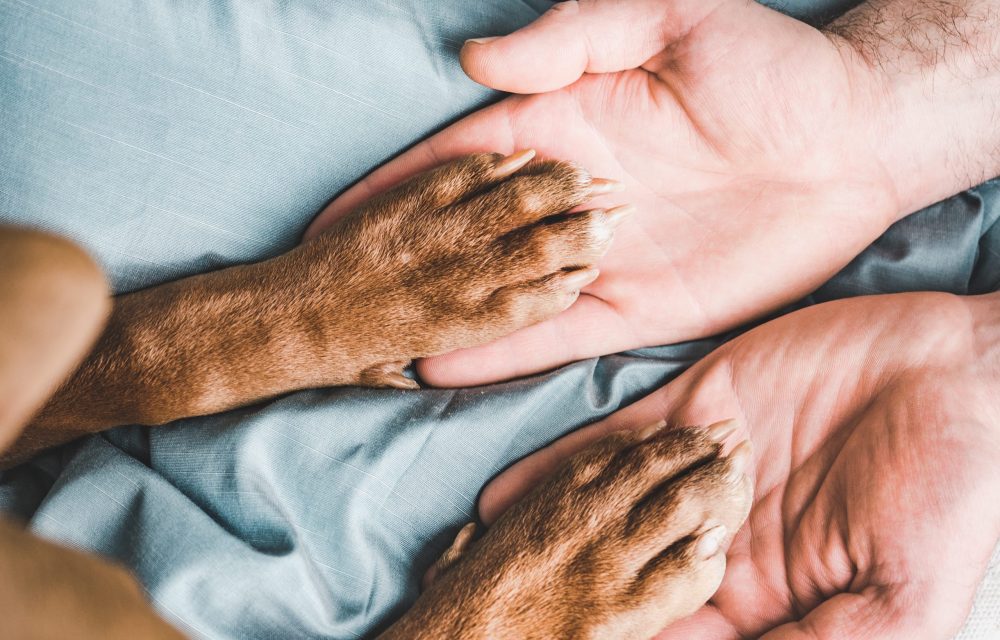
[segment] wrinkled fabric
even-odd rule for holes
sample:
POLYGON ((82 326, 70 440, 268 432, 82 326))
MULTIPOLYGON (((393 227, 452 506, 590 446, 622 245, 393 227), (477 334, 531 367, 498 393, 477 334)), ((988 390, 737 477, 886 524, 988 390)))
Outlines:
MULTIPOLYGON (((310 220, 332 196, 416 141, 499 96, 464 78, 455 55, 466 38, 505 33, 532 20, 549 5, 547 0, 337 0, 260 1, 240 0, 0 0, 0 221, 57 231, 83 244, 104 267, 116 292, 125 292, 211 269, 273 256, 293 246, 310 220)), ((582 361, 544 375, 483 388, 410 392, 345 388, 301 392, 252 408, 184 421, 151 430, 128 426, 69 445, 0 476, 0 510, 23 518, 41 536, 112 556, 135 570, 162 614, 195 638, 354 638, 374 633, 402 612, 416 596, 419 576, 472 516, 478 491, 500 469, 570 430, 597 420, 659 387, 716 347, 723 337, 582 361)), ((899 223, 826 285, 799 305, 853 295, 929 289, 965 294, 1000 288, 1000 183, 993 182, 940 203, 899 223)), ((961 639, 996 638, 1000 632, 1000 564, 997 557, 961 639)), ((773 2, 794 16, 821 23, 851 2, 773 2)))

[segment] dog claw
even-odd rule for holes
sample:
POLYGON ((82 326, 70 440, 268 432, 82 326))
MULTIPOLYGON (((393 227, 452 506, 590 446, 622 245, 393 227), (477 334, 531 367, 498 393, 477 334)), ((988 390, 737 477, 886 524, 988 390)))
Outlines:
POLYGON ((600 195, 623 191, 625 187, 624 183, 615 180, 599 178, 594 178, 591 182, 590 195, 600 195))
POLYGON ((666 419, 661 419, 655 423, 644 428, 639 432, 638 436, 640 440, 646 440, 660 431, 665 427, 667 423, 666 419))
POLYGON ((720 443, 724 441, 736 431, 738 427, 737 420, 732 418, 716 422, 704 428, 705 435, 712 440, 720 443))
POLYGON ((475 522, 468 522, 459 532, 451 545, 425 574, 422 581, 422 588, 426 589, 439 577, 453 566, 461 557, 471 545, 476 529, 475 522))
POLYGON ((507 177, 523 167, 535 157, 536 153, 534 149, 526 149, 514 153, 502 159, 496 166, 494 170, 495 177, 500 178, 507 177))
POLYGON ((729 455, 730 464, 729 477, 733 480, 737 480, 741 478, 748 467, 752 456, 752 448, 748 440, 744 440, 731 451, 729 455))
POLYGON ((702 533, 698 538, 696 549, 696 554, 699 559, 708 559, 715 556, 719 551, 728 532, 727 528, 723 525, 718 525, 702 533))
POLYGON ((386 387, 409 390, 421 389, 417 381, 407 377, 401 371, 408 362, 393 362, 373 366, 363 371, 360 376, 360 382, 366 386, 379 387, 386 387))
POLYGON ((608 209, 605 213, 606 222, 609 227, 613 229, 618 227, 625 219, 636 211, 636 207, 631 204, 625 204, 608 209))
POLYGON ((400 389, 406 389, 411 390, 416 389, 420 389, 420 385, 417 381, 407 377, 400 373, 391 373, 386 375, 383 379, 384 384, 389 387, 400 389))
POLYGON ((599 270, 594 267, 589 268, 573 272, 564 277, 563 284, 566 289, 573 291, 577 291, 596 280, 599 274, 599 270))

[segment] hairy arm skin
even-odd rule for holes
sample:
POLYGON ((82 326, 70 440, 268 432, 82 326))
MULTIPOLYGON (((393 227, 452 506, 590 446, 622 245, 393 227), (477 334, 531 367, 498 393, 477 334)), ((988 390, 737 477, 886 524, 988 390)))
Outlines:
POLYGON ((900 217, 1000 174, 1000 0, 873 0, 863 3, 823 29, 840 48, 848 64, 866 70, 869 77, 858 83, 864 98, 878 105, 873 112, 881 114, 868 133, 871 147, 894 182, 900 217))

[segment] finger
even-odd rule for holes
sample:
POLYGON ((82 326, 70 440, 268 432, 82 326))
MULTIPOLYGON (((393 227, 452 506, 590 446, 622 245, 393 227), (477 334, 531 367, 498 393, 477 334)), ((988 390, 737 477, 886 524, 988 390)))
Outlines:
POLYGON ((600 299, 583 294, 576 304, 555 318, 523 329, 490 344, 454 352, 417 362, 418 372, 423 381, 433 386, 452 387, 475 386, 532 374, 550 369, 572 362, 609 353, 615 353, 636 347, 628 338, 629 331, 615 309, 600 299))
MULTIPOLYGON (((582 269, 593 265, 610 249, 615 229, 629 211, 609 210, 593 210, 562 216, 545 223, 517 229, 496 240, 495 254, 491 266, 501 274, 515 274, 530 265, 536 276, 564 270, 582 269)), ((592 280, 583 284, 588 286, 592 280)))
POLYGON ((417 176, 398 187, 420 201, 425 206, 431 209, 437 209, 491 188, 522 168, 536 155, 533 149, 525 149, 506 156, 499 153, 478 153, 470 154, 444 164, 417 176))
POLYGON ((763 635, 761 640, 815 640, 819 638, 850 638, 854 640, 910 640, 952 637, 961 623, 962 611, 957 619, 951 619, 947 616, 924 614, 920 613, 934 610, 934 603, 927 603, 927 608, 920 608, 895 602, 896 591, 891 589, 887 591, 876 587, 868 587, 860 593, 841 593, 827 600, 800 620, 782 625, 763 635))
POLYGON ((545 481, 561 464, 593 443, 612 434, 613 430, 605 423, 596 423, 571 433, 516 463, 486 486, 480 497, 478 508, 480 518, 486 526, 490 526, 508 509, 523 497, 533 488, 545 481))
MULTIPOLYGON (((597 176, 614 178, 621 175, 621 169, 612 156, 585 151, 604 147, 604 143, 575 107, 575 99, 566 96, 564 106, 551 99, 542 103, 534 102, 529 98, 515 96, 478 111, 424 141, 377 169, 340 195, 313 220, 304 234, 304 241, 313 238, 342 216, 364 202, 421 172, 468 154, 486 152, 515 153, 514 139, 533 139, 532 145, 540 157, 564 157, 568 147, 582 153, 571 157, 597 176), (554 107, 566 114, 559 121, 558 136, 553 136, 544 129, 515 131, 513 124, 519 121, 545 123, 554 107)), ((592 195, 600 195, 592 189, 592 195)))
MULTIPOLYGON (((599 276, 598 269, 589 268, 572 271, 561 271, 549 274, 537 279, 503 287, 494 292, 486 303, 488 312, 497 320, 496 329, 505 333, 517 328, 533 324, 552 317, 564 310, 575 302, 581 289, 599 276)), ((500 334, 494 333, 482 339, 489 339, 500 334)))
POLYGON ((551 475, 561 464, 594 443, 605 440, 612 435, 632 427, 640 429, 646 425, 660 425, 663 421, 655 416, 665 415, 662 397, 664 393, 660 390, 609 418, 576 430, 517 462, 487 484, 480 497, 478 506, 480 518, 487 526, 491 525, 503 512, 551 475), (637 408, 644 421, 638 419, 631 421, 613 419, 617 415, 625 413, 637 414, 637 408))
POLYGON ((461 51, 460 60, 464 70, 474 80, 489 87, 515 93, 539 93, 566 87, 585 73, 604 73, 636 68, 664 49, 666 45, 690 30, 722 1, 677 0, 673 2, 658 0, 583 0, 558 3, 533 23, 509 35, 468 41, 461 51))
POLYGON ((659 633, 654 640, 733 640, 743 637, 712 603, 700 609, 692 615, 673 624, 659 633))
MULTIPOLYGON (((683 474, 668 479, 652 489, 629 514, 629 520, 644 537, 656 539, 672 539, 689 532, 699 530, 708 512, 716 522, 725 525, 732 535, 738 531, 749 511, 751 491, 748 478, 745 473, 747 462, 744 457, 738 460, 733 458, 707 458, 701 461, 701 465, 686 469, 683 474), (663 514, 670 514, 668 521, 663 522, 663 514)), ((727 547, 731 536, 726 536, 727 547)))
MULTIPOLYGON (((668 513, 662 503, 671 501, 676 494, 675 485, 684 485, 683 477, 695 475, 698 469, 712 464, 721 453, 721 446, 695 429, 671 429, 665 427, 635 445, 619 453, 611 462, 609 472, 606 476, 608 482, 614 484, 629 482, 637 485, 637 489, 646 495, 633 512, 636 520, 654 521, 656 514, 668 513)), ((700 480, 696 479, 692 484, 697 485, 700 480)))
POLYGON ((698 612, 720 585, 726 570, 726 556, 723 546, 726 530, 725 526, 715 526, 672 542, 667 548, 660 550, 636 572, 634 588, 642 598, 662 607, 658 620, 661 625, 666 621, 682 619, 698 612))

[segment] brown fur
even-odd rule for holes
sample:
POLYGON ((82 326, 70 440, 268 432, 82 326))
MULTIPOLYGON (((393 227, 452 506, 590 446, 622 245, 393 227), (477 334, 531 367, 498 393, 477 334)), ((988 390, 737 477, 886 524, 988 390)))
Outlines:
POLYGON ((669 623, 692 613, 714 593, 722 577, 726 544, 747 517, 752 499, 750 482, 743 472, 747 451, 722 458, 722 445, 699 428, 661 430, 646 439, 635 432, 623 432, 604 439, 568 460, 535 490, 503 515, 478 543, 470 543, 471 529, 463 529, 452 549, 445 553, 434 582, 407 615, 381 637, 385 640, 408 639, 483 638, 647 638, 669 623), (721 524, 727 531, 717 550, 706 557, 698 550, 703 534, 721 524))
POLYGON ((561 216, 587 200, 593 191, 589 174, 573 164, 558 162, 533 163, 511 175, 499 175, 500 154, 476 154, 417 177, 363 205, 319 237, 271 260, 204 274, 117 298, 107 327, 91 355, 38 416, 2 462, 9 465, 45 447, 117 425, 135 423, 152 425, 233 408, 297 389, 330 385, 417 386, 402 376, 402 367, 413 359, 487 342, 558 313, 574 301, 581 285, 572 283, 573 271, 594 263, 610 246, 613 219, 600 210, 561 216))
MULTIPOLYGON (((409 360, 489 341, 564 310, 595 273, 585 269, 605 252, 622 211, 567 213, 607 186, 572 164, 553 162, 522 165, 529 158, 481 154, 464 158, 416 178, 364 205, 317 239, 273 260, 198 276, 117 298, 109 321, 91 353, 4 454, 8 464, 80 435, 125 423, 155 424, 243 405, 295 389, 325 385, 416 386, 401 374, 409 360)), ((635 637, 652 635, 661 625, 693 611, 711 595, 721 578, 725 545, 718 524, 735 533, 750 507, 749 483, 741 471, 746 455, 723 459, 713 431, 661 431, 647 438, 632 433, 613 436, 580 453, 508 513, 477 543, 467 527, 436 568, 438 578, 413 609, 386 633, 385 638, 635 637)), ((108 307, 101 274, 75 247, 40 234, 0 229, 0 263, 8 284, 0 292, 0 395, 8 412, 0 417, 0 447, 16 438, 19 427, 81 356, 108 307)), ((38 540, 8 524, 0 523, 0 610, 18 612, 4 619, 5 638, 178 638, 178 633, 155 616, 132 577, 101 560, 38 540)))

